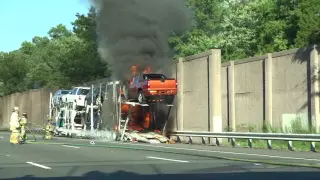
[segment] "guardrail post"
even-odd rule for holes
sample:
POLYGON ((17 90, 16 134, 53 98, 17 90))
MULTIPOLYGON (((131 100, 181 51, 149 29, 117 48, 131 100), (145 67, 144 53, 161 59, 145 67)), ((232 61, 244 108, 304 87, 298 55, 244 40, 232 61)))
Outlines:
POLYGON ((310 142, 311 146, 311 151, 315 152, 316 150, 316 142, 320 142, 320 135, 318 134, 299 134, 277 133, 252 133, 230 132, 226 132, 220 133, 208 132, 186 131, 178 131, 176 132, 172 132, 171 136, 175 136, 177 137, 177 141, 180 142, 179 140, 179 136, 183 136, 187 138, 188 138, 188 143, 191 144, 193 143, 193 137, 200 137, 202 140, 202 144, 205 145, 206 143, 207 138, 211 137, 209 138, 215 139, 216 142, 215 142, 217 146, 220 146, 221 144, 220 138, 227 138, 232 141, 231 142, 232 146, 235 147, 237 146, 236 140, 237 138, 242 139, 247 139, 249 148, 253 148, 253 139, 260 139, 266 141, 267 145, 267 148, 271 150, 272 149, 272 140, 281 140, 287 142, 287 146, 289 150, 294 151, 293 142, 294 141, 306 142, 310 142))
POLYGON ((180 136, 177 136, 177 142, 180 143, 181 143, 181 139, 180 136))
POLYGON ((191 144, 192 144, 192 137, 190 135, 189 138, 188 143, 191 144))
POLYGON ((235 138, 231 138, 231 144, 234 148, 236 144, 235 142, 235 138))
POLYGON ((252 148, 252 139, 248 139, 248 147, 251 148, 252 148))
POLYGON ((222 138, 216 138, 216 145, 219 146, 220 146, 220 139, 222 138))
POLYGON ((292 141, 288 141, 288 149, 291 151, 293 151, 293 146, 292 141))
POLYGON ((202 145, 205 145, 206 143, 206 138, 205 137, 201 137, 202 141, 202 145))
POLYGON ((315 142, 311 142, 310 145, 311 143, 311 150, 312 152, 316 152, 315 142))
POLYGON ((271 140, 267 140, 267 147, 268 149, 272 149, 272 141, 271 140))

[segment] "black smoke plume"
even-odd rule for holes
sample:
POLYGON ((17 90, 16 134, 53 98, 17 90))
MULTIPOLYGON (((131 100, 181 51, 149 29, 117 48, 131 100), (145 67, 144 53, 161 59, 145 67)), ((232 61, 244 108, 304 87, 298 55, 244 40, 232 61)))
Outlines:
POLYGON ((141 71, 147 67, 151 67, 153 71, 161 71, 170 76, 172 61, 171 52, 168 43, 168 39, 173 33, 180 34, 188 30, 191 26, 191 14, 186 5, 186 0, 92 0, 93 4, 97 10, 97 32, 99 39, 99 52, 103 60, 108 62, 115 78, 122 80, 129 78, 131 75, 131 67, 138 64, 138 71, 141 71))

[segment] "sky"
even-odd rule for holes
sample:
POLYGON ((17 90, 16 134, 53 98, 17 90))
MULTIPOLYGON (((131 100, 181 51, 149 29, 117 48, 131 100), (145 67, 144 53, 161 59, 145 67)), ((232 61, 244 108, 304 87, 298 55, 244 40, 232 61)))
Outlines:
POLYGON ((75 14, 77 13, 84 14, 88 13, 89 5, 88 1, 84 0, 0 0, 0 51, 8 52, 14 50, 18 49, 23 41, 31 41, 34 36, 46 36, 51 27, 54 27, 60 23, 66 25, 68 29, 72 29, 71 22, 76 19, 75 14))

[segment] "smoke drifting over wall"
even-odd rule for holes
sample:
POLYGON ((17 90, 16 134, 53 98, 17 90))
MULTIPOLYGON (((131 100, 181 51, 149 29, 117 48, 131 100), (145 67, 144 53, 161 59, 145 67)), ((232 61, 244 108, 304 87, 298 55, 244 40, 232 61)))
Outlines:
POLYGON ((151 67, 154 72, 160 70, 164 73, 170 73, 172 63, 171 52, 168 43, 168 38, 173 32, 178 33, 182 33, 191 27, 191 14, 189 10, 186 6, 186 0, 94 0, 93 5, 98 9, 97 26, 97 31, 100 43, 99 52, 103 60, 107 61, 111 67, 115 78, 126 79, 131 76, 131 66, 138 65, 138 71, 141 71, 147 67, 151 67))

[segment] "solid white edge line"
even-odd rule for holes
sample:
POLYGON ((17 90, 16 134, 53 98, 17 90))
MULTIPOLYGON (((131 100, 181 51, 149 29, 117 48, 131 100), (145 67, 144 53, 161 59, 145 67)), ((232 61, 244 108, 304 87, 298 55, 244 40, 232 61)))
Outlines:
POLYGON ((172 159, 163 158, 151 156, 146 156, 146 158, 152 159, 163 160, 168 161, 179 162, 188 163, 189 161, 180 160, 172 159))
POLYGON ((39 164, 32 162, 25 162, 28 164, 38 167, 45 169, 52 169, 50 167, 39 164))
POLYGON ((61 146, 72 148, 76 148, 76 149, 81 147, 67 145, 63 145, 61 146))
POLYGON ((155 147, 160 148, 167 149, 184 150, 188 151, 203 152, 207 152, 216 153, 225 154, 240 155, 251 156, 264 157, 273 158, 286 159, 297 160, 314 161, 320 162, 320 159, 312 159, 296 157, 291 157, 279 156, 271 155, 259 154, 243 153, 231 152, 223 151, 205 150, 198 149, 180 148, 173 147, 157 146, 148 145, 138 144, 132 144, 124 143, 114 142, 110 142, 108 143, 121 144, 135 146, 155 147))

